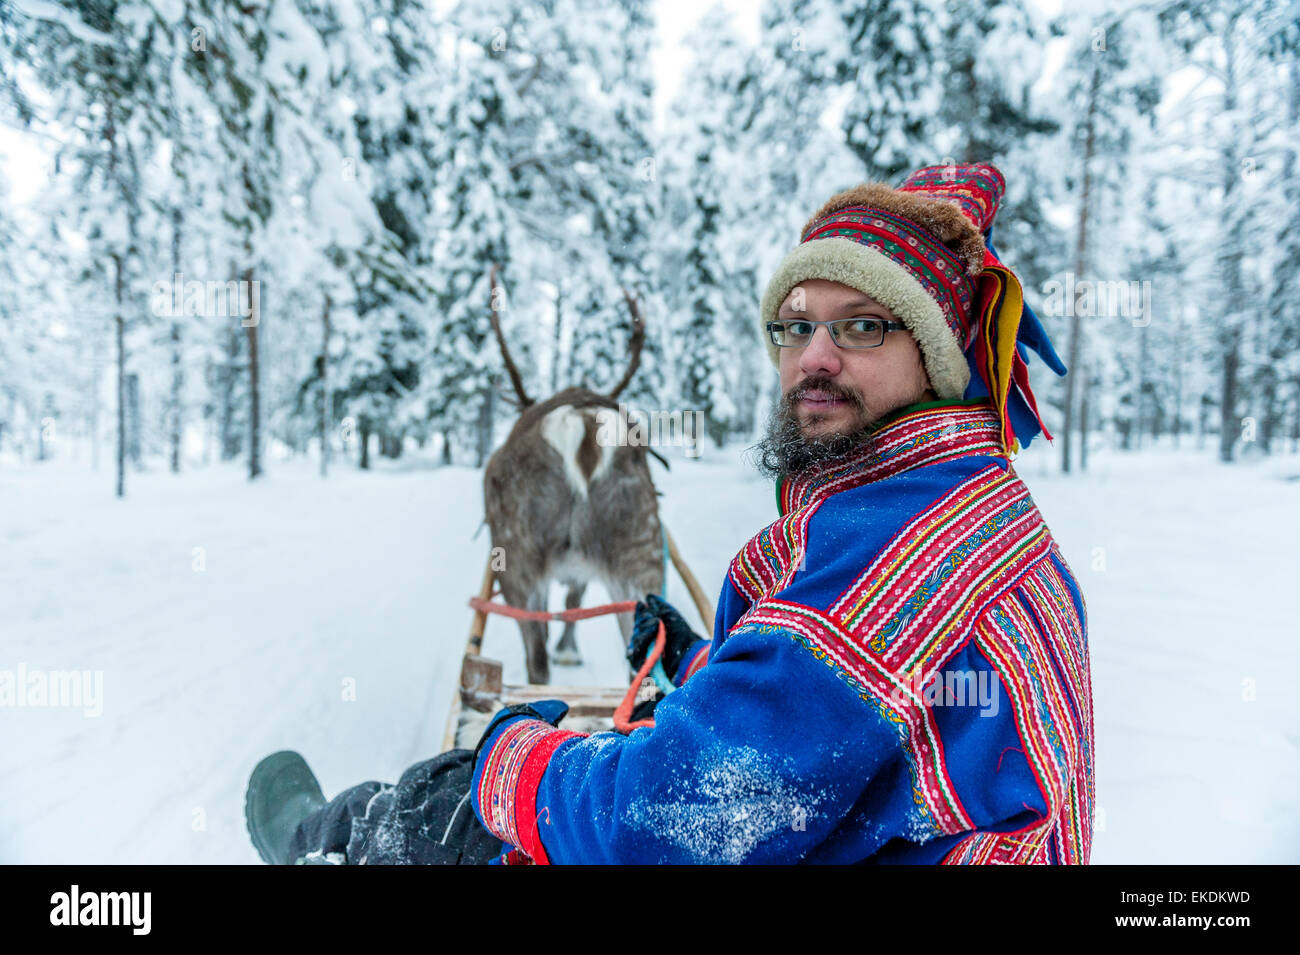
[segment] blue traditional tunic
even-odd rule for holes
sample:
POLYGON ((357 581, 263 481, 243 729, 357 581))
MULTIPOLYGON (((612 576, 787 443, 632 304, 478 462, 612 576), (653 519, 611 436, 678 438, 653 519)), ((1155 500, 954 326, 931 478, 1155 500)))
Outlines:
POLYGON ((778 488, 780 518, 757 534, 733 560, 720 597, 713 640, 699 642, 679 665, 678 688, 657 704, 654 726, 629 733, 578 734, 523 716, 500 724, 485 745, 472 788, 474 809, 487 828, 537 863, 1087 863, 1093 826, 1093 721, 1084 602, 1080 590, 1025 487, 1002 450, 998 418, 985 399, 913 405, 886 421, 868 445, 833 466, 778 488))

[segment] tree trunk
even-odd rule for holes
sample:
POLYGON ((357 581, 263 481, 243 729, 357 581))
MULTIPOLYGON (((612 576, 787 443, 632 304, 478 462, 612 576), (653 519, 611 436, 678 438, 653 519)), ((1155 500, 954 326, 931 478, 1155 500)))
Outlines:
MULTIPOLYGON (((114 282, 117 377, 117 461, 116 496, 123 499, 125 490, 126 431, 125 410, 125 367, 124 262, 122 253, 113 255, 115 270, 114 282)), ((118 152, 114 114, 111 101, 106 105, 106 120, 105 133, 109 148, 109 181, 117 182, 118 152)))
POLYGON ((139 376, 137 372, 126 375, 128 455, 133 465, 139 470, 142 466, 142 436, 139 382, 139 376))
POLYGON ((1149 322, 1148 315, 1148 324, 1141 326, 1139 330, 1139 348, 1136 403, 1135 402, 1134 446, 1136 450, 1141 450, 1143 435, 1147 426, 1146 409, 1148 352, 1147 345, 1149 322))
POLYGON ((329 381, 329 346, 331 330, 331 296, 325 295, 322 319, 322 345, 320 361, 321 402, 319 428, 321 449, 320 468, 320 477, 326 477, 328 472, 330 449, 329 435, 331 423, 331 395, 329 381))
POLYGON ((1174 387, 1173 444, 1175 449, 1179 448, 1182 423, 1183 380, 1184 377, 1182 349, 1183 341, 1183 304, 1180 297, 1175 323, 1174 336, 1174 387))
POLYGON ((49 415, 49 407, 50 395, 47 393, 45 402, 37 421, 37 461, 42 462, 46 461, 49 453, 46 441, 46 427, 45 423, 49 415))
POLYGON ((368 420, 363 419, 359 426, 360 450, 360 454, 359 467, 364 470, 370 469, 370 458, 369 449, 371 433, 371 427, 368 420))
POLYGON ((1062 453, 1062 471, 1067 474, 1071 472, 1072 442, 1076 391, 1075 380, 1078 376, 1076 371, 1084 359, 1083 331, 1080 320, 1079 299, 1082 293, 1079 283, 1083 282, 1088 250, 1088 216, 1092 190, 1091 167, 1095 149, 1095 119, 1100 82, 1100 68, 1094 67, 1085 119, 1085 141, 1079 217, 1074 264, 1076 294, 1071 306, 1068 370, 1066 381, 1062 453))
POLYGON ((560 376, 561 348, 563 321, 563 281, 557 281, 557 290, 555 316, 555 323, 553 333, 552 364, 551 373, 551 393, 554 394, 561 390, 559 386, 560 376))
POLYGON ((98 471, 100 464, 100 409, 101 363, 98 353, 90 359, 92 364, 91 391, 88 416, 88 426, 90 430, 92 471, 98 471))
POLYGON ((1239 425, 1236 415, 1239 361, 1239 355, 1236 336, 1224 336, 1230 340, 1223 357, 1222 369, 1223 373, 1220 407, 1220 425, 1219 460, 1225 463, 1231 463, 1234 459, 1234 451, 1239 425))
POLYGON ((1279 423, 1277 388, 1277 379, 1270 366, 1264 369, 1264 382, 1260 390, 1262 402, 1262 414, 1260 424, 1260 440, 1263 452, 1271 455, 1273 448, 1273 442, 1279 423))
POLYGON ((249 352, 250 419, 249 426, 249 480, 255 479, 262 474, 260 450, 260 423, 259 357, 258 350, 259 341, 260 305, 257 295, 253 294, 254 269, 250 266, 244 271, 244 280, 251 311, 245 320, 249 352))
MULTIPOLYGON (((169 414, 170 447, 170 468, 173 473, 179 473, 182 441, 182 396, 184 381, 182 366, 182 356, 181 315, 173 315, 170 328, 171 361, 172 373, 169 414)), ((172 259, 173 281, 181 272, 181 245, 182 213, 178 204, 172 211, 172 259)))
POLYGON ((123 263, 120 255, 114 255, 115 273, 115 296, 116 312, 115 317, 117 388, 117 459, 116 496, 120 498, 124 497, 125 487, 125 470, 127 443, 126 428, 126 384, 125 361, 125 324, 123 296, 123 263))
POLYGON ((1091 382, 1086 376, 1083 380, 1080 413, 1080 470, 1087 471, 1089 436, 1089 402, 1091 387, 1091 382))
POLYGON ((219 422, 220 458, 224 461, 231 460, 239 455, 242 446, 235 425, 235 391, 240 343, 237 327, 230 327, 226 337, 226 359, 217 376, 218 388, 221 398, 219 422))
POLYGON ((181 405, 184 380, 181 357, 182 345, 180 322, 173 319, 170 330, 171 358, 172 372, 169 421, 170 437, 170 470, 174 473, 180 473, 182 441, 182 410, 181 405))
POLYGON ((1300 378, 1295 381, 1295 391, 1292 408, 1291 448, 1292 454, 1300 450, 1300 378))
POLYGON ((1232 463, 1240 424, 1237 414, 1240 361, 1240 341, 1244 323, 1240 317, 1244 302, 1242 269, 1243 239, 1242 217, 1237 207, 1240 188, 1241 168, 1237 151, 1238 143, 1246 141, 1239 126, 1235 38, 1235 26, 1242 13, 1235 13, 1230 16, 1222 37, 1224 56, 1223 81, 1223 115, 1234 118, 1234 126, 1226 137, 1222 148, 1223 182, 1222 213, 1231 223, 1220 231, 1218 259, 1223 269, 1223 298, 1227 305, 1225 320, 1219 336, 1224 348, 1222 367, 1223 374, 1220 409, 1219 458, 1223 463, 1232 463))

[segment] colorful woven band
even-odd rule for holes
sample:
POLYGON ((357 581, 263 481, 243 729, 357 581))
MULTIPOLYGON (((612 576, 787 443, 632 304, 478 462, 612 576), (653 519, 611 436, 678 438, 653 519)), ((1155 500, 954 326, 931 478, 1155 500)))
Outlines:
POLYGON ((939 305, 954 337, 964 347, 969 337, 969 319, 975 288, 972 278, 967 275, 959 258, 926 229, 897 214, 865 206, 849 206, 835 211, 811 223, 801 237, 801 243, 829 237, 843 237, 878 251, 909 271, 939 305))

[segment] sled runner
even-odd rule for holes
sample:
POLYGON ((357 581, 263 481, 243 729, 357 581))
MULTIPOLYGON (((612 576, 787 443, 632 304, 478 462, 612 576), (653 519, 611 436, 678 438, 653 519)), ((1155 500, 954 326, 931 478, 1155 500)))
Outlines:
MULTIPOLYGON (((566 724, 596 732, 615 728, 626 731, 637 726, 627 720, 642 683, 663 669, 656 664, 663 648, 662 623, 658 642, 630 685, 603 687, 539 684, 504 684, 501 663, 480 654, 489 614, 528 619, 540 619, 570 622, 634 609, 634 601, 560 611, 527 611, 492 600, 498 593, 498 583, 489 559, 479 593, 468 601, 474 610, 460 675, 459 689, 452 703, 443 739, 443 751, 461 747, 473 747, 490 717, 504 706, 547 699, 562 699, 570 706, 566 724)), ((665 526, 664 535, 668 557, 690 595, 708 634, 713 632, 713 609, 665 526)))

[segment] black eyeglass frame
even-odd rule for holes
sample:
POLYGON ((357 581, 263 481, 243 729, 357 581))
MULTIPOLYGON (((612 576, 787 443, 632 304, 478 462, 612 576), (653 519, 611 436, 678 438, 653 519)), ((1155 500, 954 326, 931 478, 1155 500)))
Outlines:
POLYGON ((826 326, 833 342, 837 347, 849 349, 877 348, 884 343, 885 334, 889 331, 898 330, 906 330, 906 325, 901 322, 866 316, 858 316, 850 318, 826 321, 815 321, 801 318, 781 319, 767 323, 766 328, 771 342, 779 348, 802 348, 810 345, 816 332, 816 326, 826 326), (882 326, 880 341, 869 345, 850 345, 842 343, 837 332, 837 326, 841 327, 850 322, 870 320, 882 326), (795 322, 808 324, 814 327, 806 342, 800 344, 777 342, 777 328, 795 322))

